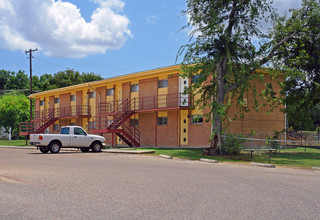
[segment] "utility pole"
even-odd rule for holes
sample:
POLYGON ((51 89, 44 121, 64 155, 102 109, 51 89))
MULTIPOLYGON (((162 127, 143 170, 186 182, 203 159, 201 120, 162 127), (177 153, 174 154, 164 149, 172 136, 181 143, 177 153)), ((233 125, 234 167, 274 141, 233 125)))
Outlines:
MULTIPOLYGON (((33 59, 32 52, 33 52, 37 51, 37 47, 36 49, 32 49, 34 50, 30 49, 25 51, 26 55, 27 54, 29 53, 29 57, 27 59, 29 58, 30 64, 30 96, 32 93, 32 57, 33 59)), ((32 120, 32 100, 30 97, 30 123, 32 120)))

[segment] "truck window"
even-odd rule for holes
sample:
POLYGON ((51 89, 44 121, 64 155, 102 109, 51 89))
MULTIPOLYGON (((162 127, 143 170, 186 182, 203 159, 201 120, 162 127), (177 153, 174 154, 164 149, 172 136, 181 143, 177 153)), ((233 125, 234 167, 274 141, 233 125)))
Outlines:
POLYGON ((63 128, 61 128, 60 134, 69 134, 70 129, 67 127, 63 128))
POLYGON ((84 130, 80 128, 76 128, 75 126, 74 130, 74 134, 77 135, 85 135, 86 134, 84 130))

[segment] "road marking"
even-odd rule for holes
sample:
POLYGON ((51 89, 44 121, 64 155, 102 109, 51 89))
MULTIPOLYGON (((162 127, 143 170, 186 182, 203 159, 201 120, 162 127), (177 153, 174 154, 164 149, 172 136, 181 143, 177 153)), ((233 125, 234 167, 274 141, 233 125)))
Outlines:
POLYGON ((47 189, 56 191, 56 189, 55 188, 51 188, 44 185, 28 181, 20 179, 13 177, 8 176, 0 174, 0 180, 7 181, 5 182, 18 183, 23 183, 31 185, 39 186, 47 189))
POLYGON ((5 181, 3 182, 17 183, 19 182, 8 178, 2 177, 0 175, 0 180, 5 181))

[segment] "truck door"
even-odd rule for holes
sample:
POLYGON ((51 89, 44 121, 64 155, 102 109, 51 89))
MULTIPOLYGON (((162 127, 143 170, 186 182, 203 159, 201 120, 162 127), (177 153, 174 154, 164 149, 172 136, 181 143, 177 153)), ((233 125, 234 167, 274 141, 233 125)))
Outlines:
POLYGON ((82 128, 78 127, 74 127, 74 133, 72 138, 72 146, 75 147, 89 147, 89 146, 91 143, 91 139, 89 137, 88 138, 86 133, 82 128))
POLYGON ((71 146, 71 142, 70 144, 71 141, 70 139, 71 137, 70 132, 70 128, 68 127, 63 127, 62 129, 61 127, 60 134, 59 138, 61 142, 63 147, 69 147, 71 146))

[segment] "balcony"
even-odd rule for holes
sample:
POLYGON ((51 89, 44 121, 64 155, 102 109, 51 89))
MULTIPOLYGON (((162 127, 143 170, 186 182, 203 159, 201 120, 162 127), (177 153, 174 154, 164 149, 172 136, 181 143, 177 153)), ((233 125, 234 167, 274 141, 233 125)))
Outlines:
POLYGON ((34 111, 32 121, 36 121, 43 120, 44 117, 49 114, 52 115, 53 118, 62 119, 82 118, 90 118, 91 116, 91 107, 87 105, 75 105, 77 106, 73 106, 54 108, 41 111, 34 111))
MULTIPOLYGON (((172 94, 168 94, 153 96, 148 96, 130 99, 132 100, 129 103, 131 111, 138 112, 159 111, 163 110, 184 109, 188 109, 192 103, 189 95, 181 93, 176 93, 172 94)), ((121 108, 122 101, 116 101, 112 102, 99 102, 99 114, 101 115, 108 114, 116 108, 121 108)), ((121 111, 121 109, 118 110, 121 111)))

